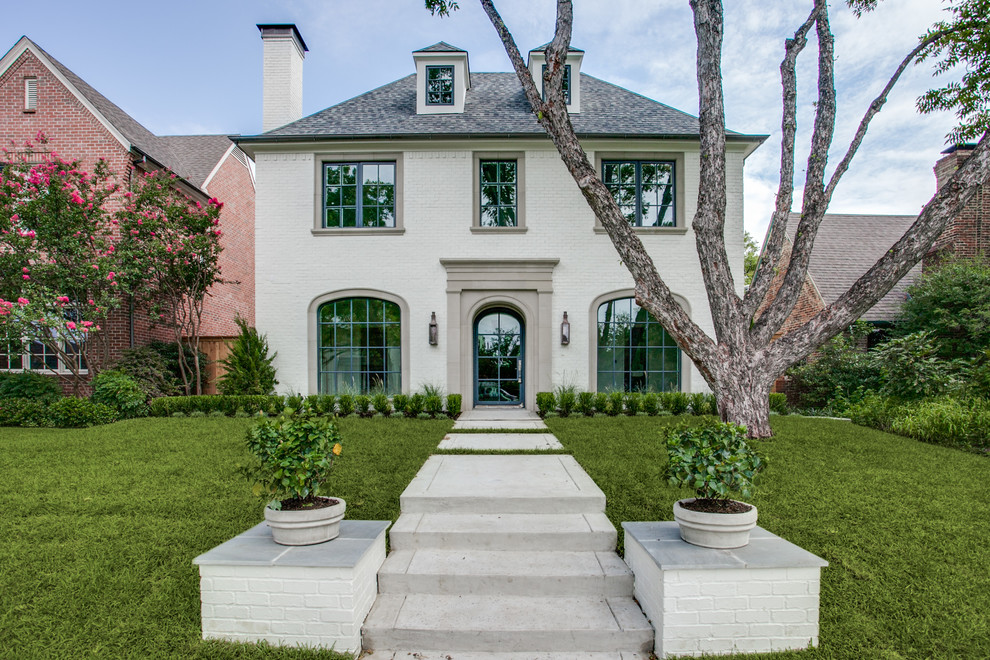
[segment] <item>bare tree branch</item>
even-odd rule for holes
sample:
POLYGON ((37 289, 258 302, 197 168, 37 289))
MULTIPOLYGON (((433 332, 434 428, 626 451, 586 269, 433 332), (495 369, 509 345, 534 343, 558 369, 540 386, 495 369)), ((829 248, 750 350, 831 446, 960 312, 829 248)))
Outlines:
POLYGON ((740 331, 740 300, 736 294, 724 242, 726 202, 726 169, 724 101, 721 80, 721 55, 723 23, 722 7, 720 0, 691 0, 698 46, 696 59, 699 96, 699 116, 701 155, 698 207, 692 224, 695 234, 697 250, 701 262, 708 266, 702 270, 717 339, 721 344, 740 331))
POLYGON ((782 102, 780 176, 774 212, 771 217, 769 234, 763 247, 756 273, 744 298, 743 315, 750 320, 762 303, 771 285, 780 260, 786 235, 786 227, 793 200, 795 152, 794 148, 797 129, 797 85, 796 66, 797 58, 807 44, 807 34, 815 23, 820 8, 816 4, 806 22, 795 32, 794 37, 785 41, 785 56, 780 65, 782 89, 782 102))
POLYGON ((793 247, 784 278, 775 296, 752 326, 750 334, 759 345, 766 344, 781 327, 793 309, 805 281, 812 245, 827 208, 827 200, 825 196, 825 174, 828 153, 834 134, 836 107, 836 97, 834 77, 834 37, 831 32, 826 0, 814 0, 818 10, 815 21, 819 52, 818 99, 803 194, 802 213, 795 236, 793 247))

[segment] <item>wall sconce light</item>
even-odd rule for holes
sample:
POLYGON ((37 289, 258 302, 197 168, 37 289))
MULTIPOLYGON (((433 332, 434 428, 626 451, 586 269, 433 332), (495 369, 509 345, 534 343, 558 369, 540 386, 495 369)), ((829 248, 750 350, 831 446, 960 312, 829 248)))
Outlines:
POLYGON ((566 311, 563 314, 563 320, 561 324, 561 345, 569 345, 570 339, 570 325, 568 319, 568 315, 566 311))
POLYGON ((429 324, 429 344, 432 346, 438 346, 438 325, 435 312, 431 312, 431 320, 429 324))

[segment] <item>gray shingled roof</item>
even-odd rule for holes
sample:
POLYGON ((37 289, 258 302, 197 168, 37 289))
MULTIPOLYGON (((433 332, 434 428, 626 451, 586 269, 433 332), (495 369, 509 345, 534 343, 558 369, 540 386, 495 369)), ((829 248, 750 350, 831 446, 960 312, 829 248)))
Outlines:
MULTIPOLYGON (((831 304, 861 276, 867 272, 916 220, 916 216, 892 215, 862 215, 826 214, 817 234, 809 265, 809 273, 827 305, 831 304)), ((881 300, 860 318, 867 321, 893 321, 899 316, 901 305, 906 298, 906 290, 921 275, 921 266, 917 265, 881 300)), ((789 217, 787 229, 788 240, 792 241, 801 215, 793 212, 789 217)))
POLYGON ((443 41, 437 43, 427 47, 412 52, 467 52, 462 49, 454 46, 443 41))
MULTIPOLYGON (((416 78, 413 74, 259 136, 245 138, 244 142, 264 142, 271 138, 287 139, 399 137, 482 136, 545 136, 544 132, 533 115, 515 73, 471 73, 471 89, 466 96, 464 113, 416 115, 416 78)), ((581 73, 581 112, 572 114, 571 119, 578 136, 585 137, 698 137, 699 123, 696 117, 597 78, 581 73)), ((748 136, 728 131, 726 136, 756 141, 766 136, 748 136)))
POLYGON ((209 175, 232 144, 229 138, 225 135, 193 135, 189 136, 161 136, 159 139, 169 146, 172 152, 182 164, 185 172, 184 178, 196 187, 201 188, 209 175))
POLYGON ((39 46, 32 42, 88 101, 138 150, 157 162, 167 167, 198 189, 231 143, 227 136, 199 136, 163 137, 155 135, 39 46), (215 160, 207 166, 205 162, 207 155, 195 152, 196 145, 207 147, 210 155, 216 155, 215 160), (221 141, 226 144, 218 151, 221 141))
MULTIPOLYGON (((540 46, 531 50, 530 52, 545 52, 550 46, 552 42, 548 42, 540 46)), ((568 52, 574 52, 583 53, 586 51, 571 46, 568 48, 568 52)))

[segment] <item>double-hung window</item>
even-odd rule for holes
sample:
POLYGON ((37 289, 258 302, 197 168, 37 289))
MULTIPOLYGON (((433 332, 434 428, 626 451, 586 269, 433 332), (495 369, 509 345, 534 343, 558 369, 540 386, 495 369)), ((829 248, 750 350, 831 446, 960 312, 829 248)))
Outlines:
POLYGON ((426 66, 426 105, 454 105, 454 66, 426 66))
POLYGON ((518 205, 518 169, 516 160, 480 160, 480 227, 514 227, 518 225, 517 217, 518 205))
POLYGON ((635 227, 672 227, 676 226, 675 191, 675 161, 645 160, 604 160, 603 165, 603 180, 628 222, 635 227))
POLYGON ((324 205, 323 228, 351 228, 355 227, 392 228, 396 227, 396 162, 356 162, 338 163, 323 164, 324 205))
MULTIPOLYGON (((562 85, 566 104, 571 105, 571 65, 565 65, 565 68, 562 85)), ((547 64, 542 65, 541 75, 544 76, 546 75, 547 64)), ((545 78, 543 78, 544 82, 543 99, 546 100, 545 78)))

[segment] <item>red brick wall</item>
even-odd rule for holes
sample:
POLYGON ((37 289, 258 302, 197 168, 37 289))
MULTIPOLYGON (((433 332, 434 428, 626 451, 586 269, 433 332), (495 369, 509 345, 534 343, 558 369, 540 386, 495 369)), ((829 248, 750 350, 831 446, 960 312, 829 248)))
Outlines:
MULTIPOLYGON (((923 264, 926 268, 933 265, 939 255, 952 254, 962 257, 971 258, 990 254, 990 193, 981 185, 973 199, 958 216, 952 219, 946 229, 936 242, 923 264)), ((938 188, 943 186, 971 153, 971 148, 959 147, 953 152, 946 155, 937 162, 934 169, 938 188)))
POLYGON ((208 185, 208 193, 223 202, 220 226, 222 230, 221 242, 223 249, 220 257, 221 273, 226 283, 212 287, 205 303, 201 335, 205 337, 226 337, 235 336, 239 333, 233 318, 238 314, 253 326, 254 320, 254 186, 248 168, 230 154, 208 185))

